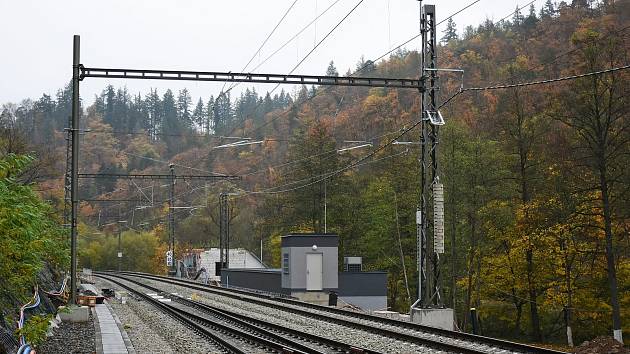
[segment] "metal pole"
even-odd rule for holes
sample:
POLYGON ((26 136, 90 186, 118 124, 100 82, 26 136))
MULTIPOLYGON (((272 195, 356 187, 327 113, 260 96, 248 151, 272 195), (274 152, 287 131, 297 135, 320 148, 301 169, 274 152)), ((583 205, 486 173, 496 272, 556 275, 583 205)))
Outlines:
POLYGON ((78 165, 79 143, 79 118, 80 112, 79 89, 80 42, 80 35, 74 35, 73 40, 73 64, 72 68, 73 72, 72 83, 72 120, 71 133, 72 137, 71 148, 72 157, 71 162, 71 201, 72 205, 71 212, 71 278, 70 291, 71 293, 70 304, 76 304, 77 274, 77 223, 78 201, 78 165))
POLYGON ((121 272, 122 253, 121 246, 121 226, 119 221, 118 226, 118 252, 117 256, 118 260, 118 272, 121 272))
POLYGON ((225 243, 226 250, 225 257, 225 265, 226 269, 229 268, 229 263, 230 241, 230 218, 229 199, 229 195, 226 194, 225 199, 225 219, 226 227, 225 238, 226 236, 225 243))
POLYGON ((327 182, 325 178, 324 181, 324 233, 327 233, 327 182))
POLYGON ((224 253, 225 243, 224 245, 225 239, 224 235, 225 233, 225 201, 226 195, 222 192, 219 197, 219 203, 220 201, 219 210, 219 245, 220 257, 219 261, 220 267, 219 269, 222 269, 224 265, 224 253))
POLYGON ((172 263, 170 271, 171 276, 175 276, 177 271, 177 265, 175 253, 175 249, 174 214, 174 195, 175 181, 175 177, 174 164, 169 164, 170 172, 170 177, 169 200, 169 239, 170 247, 172 258, 172 263))

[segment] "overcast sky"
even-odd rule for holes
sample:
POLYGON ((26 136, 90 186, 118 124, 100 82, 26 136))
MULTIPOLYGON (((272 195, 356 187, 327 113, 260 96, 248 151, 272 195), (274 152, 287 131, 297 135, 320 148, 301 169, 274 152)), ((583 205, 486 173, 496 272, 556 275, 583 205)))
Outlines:
MULTIPOLYGON (((196 70, 203 71, 240 71, 294 0, 170 0, 111 0, 107 1, 71 0, 0 0, 0 44, 0 103, 20 101, 25 98, 38 99, 43 93, 52 94, 70 80, 72 59, 72 34, 81 34, 81 64, 93 67, 196 70)), ((295 72, 299 74, 324 74, 328 63, 333 60, 341 74, 354 67, 362 55, 373 60, 419 32, 419 8, 417 0, 365 0, 346 20, 295 72)), ((288 73, 335 24, 357 4, 358 0, 341 0, 313 25, 255 72, 288 73)), ((158 88, 160 95, 169 87, 175 92, 185 87, 189 89, 195 102, 201 96, 205 99, 221 91, 222 83, 164 82, 149 80, 110 80, 91 78, 81 82, 81 96, 89 103, 108 84, 127 87, 131 94, 147 93, 151 87, 158 88)), ((336 0, 298 0, 284 21, 245 71, 250 71, 336 0)), ((499 20, 514 10, 517 5, 524 6, 530 0, 482 0, 454 18, 459 32, 467 25, 476 25, 486 19, 499 20)), ((466 6, 474 0, 423 1, 424 4, 435 4, 438 21, 466 6)), ((271 90, 273 86, 258 85, 258 92, 271 90)), ((417 39, 406 48, 415 49, 420 45, 417 39)), ((535 4, 538 9, 545 0, 539 0, 535 4)))

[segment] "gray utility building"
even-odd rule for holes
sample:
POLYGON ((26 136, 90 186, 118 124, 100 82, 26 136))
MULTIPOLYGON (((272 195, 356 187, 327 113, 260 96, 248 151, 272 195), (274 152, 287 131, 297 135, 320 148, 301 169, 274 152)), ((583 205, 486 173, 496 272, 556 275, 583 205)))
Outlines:
POLYGON ((325 305, 329 303, 329 295, 334 292, 342 302, 357 306, 365 310, 382 310, 387 308, 387 272, 363 272, 361 268, 361 257, 344 257, 344 271, 339 273, 338 234, 306 234, 302 233, 283 236, 281 240, 281 269, 223 269, 221 275, 221 281, 224 286, 247 288, 268 292, 285 294, 306 301, 325 305))

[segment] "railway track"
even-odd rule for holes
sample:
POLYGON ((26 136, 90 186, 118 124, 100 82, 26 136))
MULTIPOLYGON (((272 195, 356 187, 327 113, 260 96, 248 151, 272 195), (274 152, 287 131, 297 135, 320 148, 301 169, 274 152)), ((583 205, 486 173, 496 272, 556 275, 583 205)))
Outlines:
POLYGON ((402 321, 379 317, 363 313, 354 312, 336 308, 312 304, 287 298, 279 297, 240 290, 210 286, 190 281, 142 273, 125 272, 121 274, 183 287, 193 290, 214 294, 273 308, 299 315, 344 326, 353 329, 364 331, 423 346, 451 352, 466 353, 505 353, 509 352, 520 353, 562 353, 562 352, 486 337, 464 333, 445 330, 402 321))
POLYGON ((128 291, 135 296, 147 301, 160 310, 172 316, 196 332, 210 339, 229 353, 264 352, 295 353, 357 353, 376 354, 380 352, 363 348, 355 347, 339 341, 294 330, 281 326, 258 320, 196 301, 174 294, 164 293, 159 289, 119 275, 111 274, 99 274, 98 277, 114 283, 128 291), (120 280, 132 283, 140 287, 147 289, 152 293, 143 292, 121 282, 120 280), (163 293, 171 302, 165 302, 150 295, 163 293), (236 344, 225 337, 236 339, 246 346, 236 344))

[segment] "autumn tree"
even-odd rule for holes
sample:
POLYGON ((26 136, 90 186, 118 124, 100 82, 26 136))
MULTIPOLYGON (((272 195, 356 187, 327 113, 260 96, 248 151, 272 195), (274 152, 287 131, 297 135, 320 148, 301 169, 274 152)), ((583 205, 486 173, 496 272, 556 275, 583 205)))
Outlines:
MULTIPOLYGON (((619 225, 625 222, 620 202, 626 198, 629 186, 627 168, 630 161, 628 153, 630 149, 630 108, 627 94, 630 90, 628 73, 612 72, 611 73, 578 79, 567 86, 558 100, 554 117, 573 130, 575 136, 571 142, 576 159, 576 166, 583 172, 575 175, 580 180, 579 187, 581 191, 597 191, 598 208, 591 212, 601 217, 601 221, 594 226, 595 230, 603 232, 604 238, 608 284, 610 292, 610 304, 612 308, 612 327, 615 338, 622 342, 618 281, 616 272, 620 259, 615 234, 621 232, 619 225)), ((578 29, 573 38, 574 44, 580 45, 579 60, 573 65, 581 72, 592 72, 623 65, 628 54, 628 47, 617 35, 611 35, 604 40, 604 34, 590 27, 578 29)))

